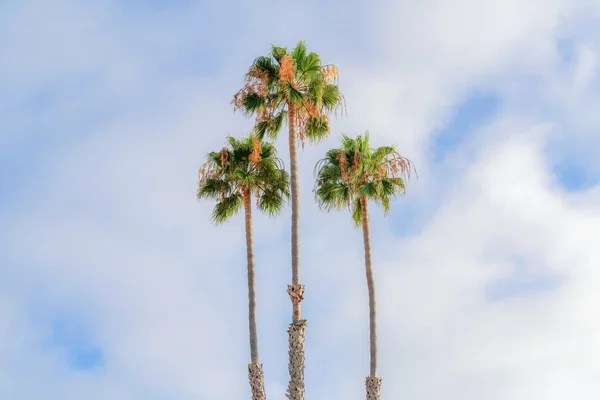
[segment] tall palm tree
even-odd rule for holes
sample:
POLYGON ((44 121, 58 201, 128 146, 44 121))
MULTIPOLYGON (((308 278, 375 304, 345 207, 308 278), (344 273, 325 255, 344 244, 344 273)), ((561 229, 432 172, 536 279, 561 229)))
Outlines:
POLYGON ((413 163, 399 154, 393 146, 385 146, 374 149, 370 148, 368 132, 364 137, 360 136, 354 139, 344 135, 341 140, 342 146, 327 152, 325 158, 320 161, 315 168, 317 177, 315 188, 317 202, 321 208, 327 210, 349 208, 352 212, 352 217, 356 226, 362 226, 364 245, 365 266, 369 300, 370 342, 370 374, 366 379, 366 400, 375 400, 380 398, 381 378, 376 377, 378 364, 376 317, 376 297, 371 255, 371 248, 368 204, 370 200, 382 206, 386 215, 390 209, 390 200, 397 195, 405 193, 405 178, 409 178, 413 163))
POLYGON ((231 137, 227 137, 228 145, 218 152, 208 153, 208 160, 200 169, 199 187, 197 197, 217 200, 212 215, 213 222, 220 224, 226 221, 243 207, 245 212, 245 224, 247 260, 249 314, 249 330, 251 357, 251 362, 248 366, 252 400, 266 400, 262 364, 259 364, 256 320, 255 273, 252 224, 252 195, 256 196, 258 209, 266 214, 275 215, 280 212, 289 194, 289 177, 277 155, 275 147, 271 144, 263 142, 252 135, 240 140, 231 137))
POLYGON ((334 65, 323 65, 318 54, 313 52, 308 53, 304 42, 300 41, 290 54, 285 47, 273 46, 269 55, 256 58, 246 75, 246 83, 234 96, 232 102, 235 110, 241 110, 247 115, 253 115, 256 119, 255 130, 259 138, 268 137, 275 139, 282 127, 283 121, 287 119, 290 162, 292 213, 291 247, 292 251, 292 285, 288 285, 288 293, 293 304, 292 321, 288 330, 289 338, 289 368, 290 378, 286 398, 293 400, 303 400, 305 396, 304 375, 304 345, 306 321, 302 319, 301 308, 304 292, 304 287, 300 281, 299 248, 299 202, 298 157, 297 153, 298 141, 304 146, 305 139, 316 142, 327 136, 330 130, 328 115, 343 107, 343 98, 337 85, 338 71, 334 65))

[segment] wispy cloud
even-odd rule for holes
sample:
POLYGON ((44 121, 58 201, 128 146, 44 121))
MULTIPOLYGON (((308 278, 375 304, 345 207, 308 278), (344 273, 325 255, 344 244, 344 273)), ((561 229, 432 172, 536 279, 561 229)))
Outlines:
MULTIPOLYGON (((334 120, 332 138, 301 153, 303 279, 306 287, 308 397, 362 399, 368 357, 367 308, 360 236, 345 213, 321 214, 312 200, 312 166, 342 133, 357 134, 370 129, 375 145, 391 142, 418 165, 419 179, 410 181, 408 195, 394 203, 388 219, 373 209, 374 265, 379 292, 382 374, 385 398, 518 400, 523 399, 596 399, 600 360, 599 320, 594 311, 600 278, 596 238, 600 236, 598 137, 600 11, 594 1, 419 1, 291 5, 262 2, 106 2, 93 5, 64 0, 47 4, 38 1, 6 2, 0 7, 0 93, 0 222, 0 397, 13 399, 233 399, 247 397, 246 368, 248 358, 242 218, 218 228, 208 223, 211 204, 195 200, 196 172, 206 152, 222 146, 224 134, 244 135, 253 123, 232 111, 228 103, 253 57, 267 52, 271 43, 292 46, 301 37, 328 62, 338 63, 349 116, 334 120)), ((285 288, 289 280, 289 213, 278 219, 256 217, 259 343, 270 397, 282 397, 287 380, 286 328, 290 310, 285 288)), ((285 138, 279 139, 282 158, 287 161, 285 138)))

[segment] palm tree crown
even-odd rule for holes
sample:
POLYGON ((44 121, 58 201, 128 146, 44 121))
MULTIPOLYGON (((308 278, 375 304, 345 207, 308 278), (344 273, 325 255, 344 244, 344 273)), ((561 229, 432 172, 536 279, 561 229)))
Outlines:
POLYGON ((230 137, 226 138, 229 146, 217 152, 208 153, 208 160, 200 169, 199 173, 200 177, 199 188, 197 194, 198 198, 206 198, 218 200, 212 214, 212 220, 217 224, 221 224, 237 213, 242 208, 245 195, 255 195, 257 199, 257 208, 269 215, 275 215, 280 212, 289 196, 289 177, 276 153, 276 149, 272 144, 264 142, 252 135, 240 140, 230 137))
POLYGON ((410 177, 411 172, 414 168, 412 162, 398 153, 394 146, 384 146, 374 149, 370 147, 368 131, 364 136, 353 138, 343 135, 341 139, 342 146, 328 151, 325 157, 315 167, 317 178, 315 186, 315 192, 318 204, 321 208, 326 210, 350 208, 355 225, 360 227, 362 216, 360 198, 372 200, 383 206, 384 212, 388 213, 390 209, 390 200, 398 195, 405 193, 405 179, 410 177))
POLYGON ((343 105, 343 97, 337 84, 338 76, 337 66, 331 65, 322 65, 319 55, 313 52, 307 53, 305 42, 300 41, 290 54, 285 47, 272 46, 270 55, 256 58, 246 75, 246 84, 234 96, 232 103, 235 109, 256 117, 256 132, 259 138, 266 136, 276 139, 291 106, 297 115, 292 123, 297 129, 298 138, 303 144, 306 137, 311 141, 318 141, 328 134, 329 130, 328 114, 334 112, 343 105))

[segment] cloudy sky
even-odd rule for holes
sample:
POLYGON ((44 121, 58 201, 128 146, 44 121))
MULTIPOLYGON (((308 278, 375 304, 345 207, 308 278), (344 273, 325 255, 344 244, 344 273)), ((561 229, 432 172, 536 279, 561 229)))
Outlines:
MULTIPOLYGON (((374 267, 379 299, 380 366, 384 399, 453 400, 596 400, 600 394, 600 158, 600 3, 596 0, 461 0, 305 2, 155 0, 57 1, 3 0, 0 11, 0 399, 224 400, 249 398, 247 320, 243 217, 217 228, 208 222, 212 205, 195 199, 198 169, 208 151, 222 147, 224 136, 248 134, 253 122, 233 112, 229 103, 254 57, 268 53, 270 44, 292 46, 300 39, 340 70, 340 86, 347 99, 348 116, 333 120, 330 138, 301 152, 301 263, 306 292, 304 315, 308 319, 306 381, 308 399, 362 399, 368 367, 368 312, 360 231, 354 230, 348 213, 323 214, 315 206, 312 193, 313 165, 344 133, 355 135, 370 130, 374 145, 393 144, 417 165, 419 178, 410 181, 407 195, 395 201, 388 217, 372 208, 374 267)), ((269 398, 282 400, 287 382, 287 328, 292 310, 285 289, 290 280, 289 209, 279 218, 255 217, 259 342, 269 398)), ((287 164, 286 137, 276 142, 287 164)))

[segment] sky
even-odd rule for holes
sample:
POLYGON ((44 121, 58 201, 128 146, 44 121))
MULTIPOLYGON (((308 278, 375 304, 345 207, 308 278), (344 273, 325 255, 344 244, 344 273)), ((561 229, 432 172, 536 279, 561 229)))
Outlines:
MULTIPOLYGON (((252 129, 253 121, 234 111, 229 103, 254 57, 267 54, 271 44, 292 47, 301 39, 327 63, 337 64, 348 114, 332 120, 332 132, 325 141, 300 151, 301 223, 301 276, 306 288, 303 312, 307 319, 306 380, 308 399, 362 399, 368 368, 368 307, 361 232, 353 227, 349 212, 322 213, 313 199, 313 166, 342 134, 357 135, 369 130, 373 146, 393 144, 417 166, 418 178, 409 180, 407 194, 394 201, 389 216, 373 206, 371 219, 380 344, 380 369, 384 399, 513 400, 596 400, 600 392, 600 269, 600 134, 600 3, 595 0, 470 0, 279 2, 237 0, 228 2, 109 0, 104 2, 2 0, 0 8, 0 399, 223 400, 249 398, 245 246, 242 215, 217 228, 209 222, 212 203, 196 200, 197 172, 208 151, 222 148, 226 135, 244 136, 252 129)), ((259 345, 269 398, 283 398, 287 384, 287 330, 292 308, 285 289, 290 281, 290 207, 278 218, 254 215, 259 345)), ((286 137, 276 140, 282 159, 289 165, 286 137)))

